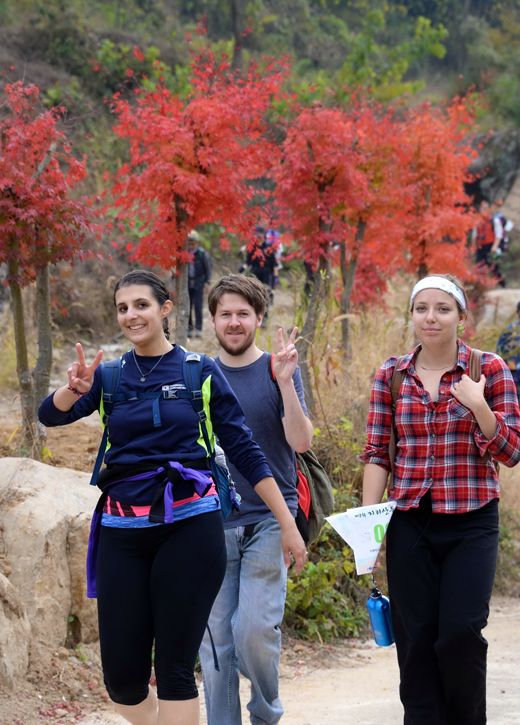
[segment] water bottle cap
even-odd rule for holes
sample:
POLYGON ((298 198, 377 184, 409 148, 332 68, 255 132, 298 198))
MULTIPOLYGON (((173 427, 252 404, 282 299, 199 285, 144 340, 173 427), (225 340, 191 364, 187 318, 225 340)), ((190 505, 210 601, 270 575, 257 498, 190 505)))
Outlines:
POLYGON ((374 599, 383 597, 382 596, 382 592, 376 587, 378 586, 373 586, 373 587, 371 591, 371 598, 375 598, 374 599))

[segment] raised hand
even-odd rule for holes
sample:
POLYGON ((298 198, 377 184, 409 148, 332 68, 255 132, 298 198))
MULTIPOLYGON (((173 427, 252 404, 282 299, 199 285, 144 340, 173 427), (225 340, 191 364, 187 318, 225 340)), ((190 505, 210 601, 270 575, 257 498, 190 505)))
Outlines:
POLYGON ((285 347, 283 332, 281 328, 278 331, 278 352, 273 359, 273 371, 277 381, 284 383, 291 380, 297 365, 298 359, 298 353, 294 343, 299 328, 295 327, 292 331, 290 335, 286 346, 285 347))
POLYGON ((103 351, 99 350, 91 365, 87 365, 83 349, 81 344, 77 342, 76 346, 78 361, 73 363, 67 371, 70 386, 81 393, 85 393, 89 392, 92 386, 95 372, 100 363, 103 356, 103 351))

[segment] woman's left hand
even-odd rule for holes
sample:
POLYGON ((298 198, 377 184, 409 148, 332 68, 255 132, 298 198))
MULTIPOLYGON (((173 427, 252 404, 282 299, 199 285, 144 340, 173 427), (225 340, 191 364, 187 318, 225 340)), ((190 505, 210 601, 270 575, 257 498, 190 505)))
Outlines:
POLYGON ((451 387, 450 392, 459 402, 473 412, 485 401, 484 393, 486 382, 486 377, 482 374, 479 382, 473 381, 467 374, 463 374, 461 380, 451 387))
POLYGON ((298 358, 298 353, 294 343, 298 330, 295 326, 290 335, 286 347, 284 341, 283 331, 280 327, 278 331, 278 353, 274 356, 273 363, 273 370, 276 380, 282 383, 290 382, 297 366, 298 358))

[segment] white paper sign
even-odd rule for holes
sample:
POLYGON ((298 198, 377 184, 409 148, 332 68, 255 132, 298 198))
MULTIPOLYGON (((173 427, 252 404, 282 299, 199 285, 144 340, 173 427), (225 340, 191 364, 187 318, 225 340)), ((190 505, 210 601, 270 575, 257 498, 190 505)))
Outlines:
POLYGON ((395 501, 388 501, 384 503, 349 509, 343 513, 338 514, 325 518, 354 551, 357 574, 359 575, 371 572, 375 563, 391 517, 396 505, 395 501))

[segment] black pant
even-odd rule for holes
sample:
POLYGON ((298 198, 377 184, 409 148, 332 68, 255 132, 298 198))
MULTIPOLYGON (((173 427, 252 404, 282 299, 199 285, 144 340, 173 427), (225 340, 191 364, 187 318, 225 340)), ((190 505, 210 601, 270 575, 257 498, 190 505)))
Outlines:
POLYGON ((198 696, 194 675, 195 662, 212 606, 223 580, 226 567, 226 551, 221 512, 216 511, 169 524, 137 529, 101 528, 97 566, 99 626, 102 662, 105 682, 108 692, 114 702, 126 705, 137 705, 147 697, 152 663, 152 647, 155 639, 155 669, 158 697, 163 700, 189 700, 198 696))
POLYGON ((481 509, 463 514, 432 514, 430 493, 421 500, 419 508, 406 511, 395 510, 387 532, 387 566, 392 618, 401 678, 400 693, 405 712, 404 725, 484 725, 486 721, 486 670, 487 642, 481 633, 487 622, 495 572, 498 547, 498 500, 492 501, 481 509))
POLYGON ((189 288, 190 309, 189 314, 189 329, 195 329, 199 331, 202 331, 203 299, 204 286, 200 287, 194 288, 189 288))
POLYGON ((497 263, 491 259, 490 255, 493 244, 492 243, 477 247, 476 260, 477 265, 484 266, 484 265, 488 267, 490 271, 496 278, 497 283, 505 287, 504 278, 497 263))

